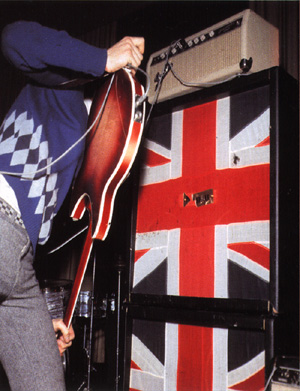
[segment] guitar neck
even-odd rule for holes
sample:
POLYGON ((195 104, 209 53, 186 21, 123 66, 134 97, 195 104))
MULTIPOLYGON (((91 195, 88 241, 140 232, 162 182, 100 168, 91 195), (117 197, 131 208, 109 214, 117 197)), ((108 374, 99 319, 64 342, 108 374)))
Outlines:
POLYGON ((65 315, 64 320, 65 325, 69 328, 71 324, 74 312, 78 298, 81 288, 85 273, 89 260, 92 249, 93 243, 92 234, 91 236, 92 230, 92 219, 90 219, 88 232, 85 241, 81 256, 79 265, 77 271, 69 300, 65 315))

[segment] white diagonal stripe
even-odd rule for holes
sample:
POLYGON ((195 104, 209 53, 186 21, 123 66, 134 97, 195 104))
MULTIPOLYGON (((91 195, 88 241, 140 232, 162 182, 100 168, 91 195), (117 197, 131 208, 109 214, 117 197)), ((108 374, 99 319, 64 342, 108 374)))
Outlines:
POLYGON ((132 359, 141 370, 145 372, 151 373, 154 375, 162 377, 164 376, 164 366, 157 358, 140 340, 136 335, 132 334, 132 359))
POLYGON ((242 366, 236 369, 229 372, 228 377, 228 387, 232 387, 234 385, 246 380, 248 378, 261 370, 265 367, 265 352, 262 352, 242 366))
POLYGON ((167 181, 167 180, 180 177, 182 173, 182 130, 183 112, 179 111, 172 114, 171 144, 171 150, 167 152, 167 149, 152 141, 147 141, 145 146, 149 145, 152 150, 157 153, 162 152, 162 156, 166 157, 171 159, 171 162, 158 166, 154 167, 150 167, 146 166, 142 167, 140 177, 140 184, 141 186, 154 183, 158 183, 167 181))
POLYGON ((141 257, 135 262, 134 271, 134 275, 133 288, 141 281, 150 273, 155 269, 166 259, 167 255, 167 247, 152 248, 148 252, 141 257))
POLYGON ((249 258, 242 254, 230 249, 228 249, 228 258, 233 262, 243 268, 252 273, 263 280, 267 282, 270 282, 270 272, 264 267, 253 261, 249 258))
POLYGON ((265 110, 259 117, 255 119, 235 136, 230 141, 230 150, 234 152, 235 151, 239 151, 247 148, 254 147, 268 137, 270 132, 269 128, 270 122, 270 109, 265 110))
POLYGON ((151 151, 161 155, 166 158, 169 159, 171 158, 171 152, 170 150, 155 142, 148 139, 145 139, 144 143, 144 147, 145 147, 151 151))
POLYGON ((164 381, 163 377, 153 375, 153 374, 134 369, 131 369, 130 384, 130 389, 133 389, 147 391, 165 391, 164 388, 164 381))

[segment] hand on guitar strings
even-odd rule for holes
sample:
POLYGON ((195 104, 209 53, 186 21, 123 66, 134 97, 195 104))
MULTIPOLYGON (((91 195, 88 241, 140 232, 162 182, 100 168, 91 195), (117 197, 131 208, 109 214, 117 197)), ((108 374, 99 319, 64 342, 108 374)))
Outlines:
POLYGON ((52 319, 53 327, 57 337, 57 342, 59 351, 61 356, 62 356, 66 349, 70 347, 72 345, 72 341, 75 337, 75 334, 72 325, 68 329, 67 327, 64 323, 62 319, 52 319))
POLYGON ((143 58, 144 48, 145 42, 143 37, 125 37, 107 50, 107 59, 105 71, 109 73, 112 73, 130 64, 137 68, 140 65, 143 58))

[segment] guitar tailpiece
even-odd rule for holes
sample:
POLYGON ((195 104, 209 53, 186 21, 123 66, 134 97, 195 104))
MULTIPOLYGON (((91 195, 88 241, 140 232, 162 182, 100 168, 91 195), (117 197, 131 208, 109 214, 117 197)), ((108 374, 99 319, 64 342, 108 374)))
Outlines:
POLYGON ((142 122, 143 117, 142 108, 141 106, 144 100, 144 96, 141 96, 136 94, 135 97, 135 108, 134 121, 140 123, 142 122))

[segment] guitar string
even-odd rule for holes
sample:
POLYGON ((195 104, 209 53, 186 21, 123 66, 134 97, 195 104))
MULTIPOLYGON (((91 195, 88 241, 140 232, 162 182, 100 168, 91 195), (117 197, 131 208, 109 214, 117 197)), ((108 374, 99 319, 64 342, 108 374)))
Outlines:
POLYGON ((149 110, 148 115, 145 122, 145 128, 147 125, 149 120, 153 109, 157 102, 162 85, 163 80, 169 70, 168 68, 169 62, 169 58, 171 50, 177 43, 179 40, 169 45, 166 56, 166 60, 164 62, 161 75, 160 73, 158 82, 156 86, 156 89, 153 101, 149 110))
POLYGON ((144 102, 148 95, 150 88, 150 78, 147 72, 146 72, 140 68, 134 67, 133 65, 129 64, 126 66, 129 68, 131 68, 137 72, 137 71, 141 73, 145 76, 146 80, 146 87, 145 91, 143 95, 139 97, 138 98, 135 105, 137 107, 144 102))
POLYGON ((88 225, 86 226, 75 234, 69 238, 61 244, 48 252, 47 251, 47 255, 50 255, 56 252, 62 248, 77 237, 87 230, 89 226, 88 225))

